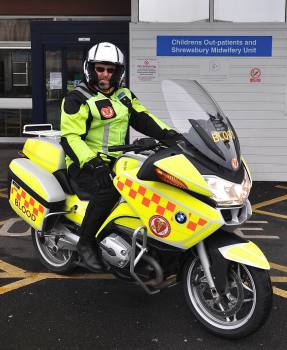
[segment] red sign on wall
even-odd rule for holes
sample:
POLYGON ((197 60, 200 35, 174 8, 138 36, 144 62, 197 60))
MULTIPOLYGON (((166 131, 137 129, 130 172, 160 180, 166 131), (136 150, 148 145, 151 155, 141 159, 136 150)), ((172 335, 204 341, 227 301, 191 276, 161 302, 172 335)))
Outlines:
POLYGON ((255 67, 253 67, 250 71, 250 82, 261 82, 261 70, 259 68, 255 67))

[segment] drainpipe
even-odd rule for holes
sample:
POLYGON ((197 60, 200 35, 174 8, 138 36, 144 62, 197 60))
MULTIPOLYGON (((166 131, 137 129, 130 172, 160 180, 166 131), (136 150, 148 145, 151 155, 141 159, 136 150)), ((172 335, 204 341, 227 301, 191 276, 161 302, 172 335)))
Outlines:
POLYGON ((139 0, 131 0, 131 22, 134 23, 138 23, 139 21, 139 0))
MULTIPOLYGON (((214 0, 209 0, 209 22, 212 22, 210 23, 214 22, 214 0)), ((287 0, 286 1, 287 3, 287 0)))

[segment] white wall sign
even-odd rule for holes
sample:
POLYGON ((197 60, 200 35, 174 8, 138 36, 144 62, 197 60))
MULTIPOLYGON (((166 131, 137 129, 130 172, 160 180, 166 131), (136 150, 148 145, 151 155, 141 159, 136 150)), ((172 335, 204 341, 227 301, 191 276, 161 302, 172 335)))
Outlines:
POLYGON ((62 73, 60 72, 50 72, 50 89, 53 90, 58 89, 62 89, 62 73))
POLYGON ((153 58, 146 58, 142 59, 136 59, 135 63, 135 67, 136 73, 135 71, 136 80, 141 81, 151 81, 157 79, 158 75, 158 63, 157 59, 153 58))

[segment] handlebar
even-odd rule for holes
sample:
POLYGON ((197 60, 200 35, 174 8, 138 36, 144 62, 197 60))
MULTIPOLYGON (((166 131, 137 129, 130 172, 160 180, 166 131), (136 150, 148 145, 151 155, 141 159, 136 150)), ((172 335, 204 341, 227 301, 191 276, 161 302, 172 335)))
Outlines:
POLYGON ((154 139, 150 138, 141 138, 143 139, 135 140, 133 144, 129 145, 120 145, 112 146, 108 147, 108 151, 111 152, 124 151, 122 152, 131 151, 139 152, 149 150, 153 150, 157 149, 160 145, 160 143, 157 143, 154 139))
MULTIPOLYGON (((123 145, 109 146, 108 149, 109 152, 126 151, 132 151, 139 150, 139 148, 140 147, 135 145, 131 144, 133 145, 123 145)), ((142 146, 140 149, 142 150, 143 148, 142 146)))

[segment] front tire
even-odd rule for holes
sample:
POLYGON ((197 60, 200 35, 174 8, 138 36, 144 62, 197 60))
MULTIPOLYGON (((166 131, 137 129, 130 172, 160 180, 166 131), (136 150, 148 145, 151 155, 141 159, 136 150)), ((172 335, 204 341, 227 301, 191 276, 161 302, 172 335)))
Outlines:
POLYGON ((69 250, 57 249, 57 241, 56 236, 51 235, 45 236, 41 236, 41 232, 36 230, 32 228, 31 233, 33 244, 41 263, 51 271, 56 273, 65 274, 71 272, 75 267, 75 261, 78 257, 77 252, 69 250))
POLYGON ((270 278, 267 271, 234 262, 230 262, 227 280, 224 294, 219 304, 214 301, 199 259, 195 258, 186 262, 183 273, 183 283, 186 300, 190 309, 201 324, 211 332, 222 337, 234 339, 244 337, 256 331, 267 319, 271 309, 272 303, 272 288, 270 278))

